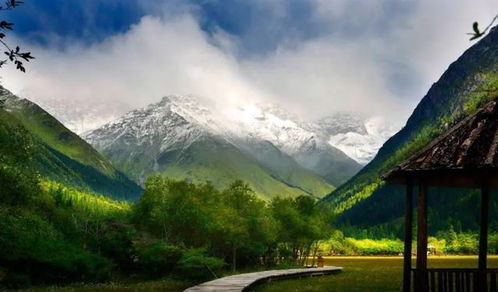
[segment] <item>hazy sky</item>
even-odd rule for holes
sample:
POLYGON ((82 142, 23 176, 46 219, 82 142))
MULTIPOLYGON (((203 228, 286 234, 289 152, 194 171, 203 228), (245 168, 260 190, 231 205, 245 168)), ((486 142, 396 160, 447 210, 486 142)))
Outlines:
POLYGON ((9 41, 21 43, 24 49, 32 51, 37 58, 27 66, 28 74, 17 73, 12 67, 2 69, 2 84, 22 96, 39 100, 53 98, 67 104, 93 106, 119 112, 146 105, 170 94, 192 94, 219 106, 229 103, 257 101, 282 103, 306 116, 315 117, 336 111, 359 111, 386 116, 395 123, 403 123, 418 102, 449 65, 473 44, 465 33, 469 32, 473 21, 477 20, 483 25, 487 24, 498 11, 498 0, 419 0, 202 0, 194 1, 120 0, 26 0, 24 5, 11 12, 4 12, 15 24, 17 36, 9 36, 9 41))

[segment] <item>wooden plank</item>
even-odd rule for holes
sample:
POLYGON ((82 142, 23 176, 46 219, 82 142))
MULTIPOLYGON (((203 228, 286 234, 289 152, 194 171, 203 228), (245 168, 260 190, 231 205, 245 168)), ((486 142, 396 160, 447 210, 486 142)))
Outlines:
POLYGON ((429 281, 430 285, 429 290, 432 291, 436 291, 436 271, 432 270, 430 270, 429 273, 429 281))
POLYGON ((490 280, 490 291, 497 291, 497 285, 496 274, 495 272, 491 272, 490 275, 491 279, 490 280))
POLYGON ((413 184, 410 179, 406 187, 405 215, 405 230, 404 247, 403 280, 403 292, 411 292, 411 266, 412 238, 412 232, 413 210, 413 184))
POLYGON ((203 283, 199 285, 184 290, 184 292, 208 292, 212 291, 233 292, 239 292, 244 291, 251 286, 264 281, 275 279, 283 279, 294 278, 304 276, 321 276, 336 273, 342 271, 342 267, 328 266, 330 267, 316 268, 290 269, 286 270, 273 270, 261 272, 248 273, 230 276, 203 283))
POLYGON ((443 273, 442 271, 438 271, 438 290, 436 291, 441 292, 445 291, 444 290, 443 279, 443 273))
POLYGON ((471 290, 472 284, 471 286, 472 278, 472 273, 470 272, 466 272, 465 275, 466 278, 465 283, 465 291, 466 291, 470 292, 471 290))

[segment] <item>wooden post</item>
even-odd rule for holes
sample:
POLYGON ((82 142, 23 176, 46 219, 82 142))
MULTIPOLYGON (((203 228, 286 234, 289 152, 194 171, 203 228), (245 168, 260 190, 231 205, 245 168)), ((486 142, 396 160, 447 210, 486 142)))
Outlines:
POLYGON ((477 289, 480 291, 487 291, 487 279, 486 275, 487 261, 488 233, 489 209, 489 201, 490 193, 488 185, 483 185, 481 189, 481 199, 480 222, 479 244, 479 248, 478 269, 479 278, 477 289))
POLYGON ((488 238, 489 204, 489 200, 490 194, 488 186, 483 186, 481 190, 481 202, 480 223, 479 246, 479 251, 478 268, 481 270, 485 270, 487 267, 487 256, 488 238))
POLYGON ((413 208, 413 184, 411 180, 408 179, 406 189, 405 214, 405 224, 404 253, 403 276, 403 291, 407 292, 411 291, 411 262, 412 240, 412 230, 413 208))
POLYGON ((427 185, 422 182, 419 186, 417 213, 417 250, 416 267, 417 269, 416 274, 418 275, 417 279, 417 283, 418 291, 428 291, 427 270, 427 243, 428 239, 427 224, 427 185))

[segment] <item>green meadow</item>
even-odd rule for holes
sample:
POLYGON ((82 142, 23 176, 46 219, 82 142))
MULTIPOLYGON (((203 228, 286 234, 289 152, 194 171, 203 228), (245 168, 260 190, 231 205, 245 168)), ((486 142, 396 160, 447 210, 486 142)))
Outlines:
MULTIPOLYGON (((321 277, 307 278, 268 282, 268 283, 255 287, 252 291, 257 292, 280 292, 307 291, 307 292, 318 291, 400 291, 402 283, 402 257, 383 257, 379 256, 363 257, 326 257, 325 265, 340 266, 344 268, 343 272, 338 274, 321 277)), ((477 256, 433 256, 429 258, 429 267, 452 268, 473 268, 477 267, 477 256)), ((488 256, 488 267, 493 268, 498 267, 498 256, 488 256)))

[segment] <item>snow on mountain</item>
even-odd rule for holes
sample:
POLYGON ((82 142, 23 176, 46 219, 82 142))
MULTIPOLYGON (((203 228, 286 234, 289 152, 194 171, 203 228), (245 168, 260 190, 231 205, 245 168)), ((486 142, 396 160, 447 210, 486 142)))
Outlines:
POLYGON ((209 181, 219 187, 224 187, 237 178, 246 181, 260 194, 269 197, 281 194, 294 196, 303 194, 322 196, 333 190, 333 185, 323 177, 301 166, 270 143, 256 143, 248 148, 242 146, 241 139, 226 126, 227 121, 215 111, 199 104, 194 98, 183 96, 167 96, 159 102, 130 112, 120 118, 97 129, 84 134, 85 139, 112 161, 118 168, 141 184, 152 173, 158 172, 172 178, 201 182, 209 181), (253 155, 256 148, 259 155, 253 155))
MULTIPOLYGON (((369 117, 355 113, 337 113, 321 119, 313 121, 306 120, 286 110, 281 106, 269 104, 246 104, 219 110, 200 104, 196 98, 191 96, 167 96, 160 102, 149 106, 140 111, 133 111, 93 132, 89 135, 83 135, 93 143, 102 144, 106 140, 102 137, 95 137, 96 133, 101 133, 103 128, 107 131, 118 131, 127 136, 136 143, 144 143, 151 133, 143 132, 140 128, 148 128, 147 123, 152 123, 153 117, 161 117, 161 126, 155 128, 158 132, 153 136, 162 136, 164 141, 163 147, 172 147, 168 144, 185 143, 186 137, 193 138, 194 134, 190 132, 195 128, 198 133, 205 131, 231 141, 236 144, 243 141, 252 144, 258 141, 268 141, 282 151, 298 160, 306 160, 310 157, 302 154, 308 152, 330 152, 330 148, 338 149, 360 164, 365 164, 373 158, 379 148, 397 129, 389 125, 384 119, 377 117, 369 117)), ((94 108, 90 109, 89 113, 78 119, 78 114, 74 112, 75 106, 56 107, 49 104, 48 109, 63 122, 80 133, 89 128, 101 126, 104 122, 112 117, 115 113, 105 116, 99 115, 99 110, 94 108)), ((301 161, 302 165, 310 161, 301 161)))
POLYGON ((329 144, 339 149, 358 162, 363 165, 372 160, 384 142, 400 129, 390 124, 383 117, 367 117, 360 115, 348 114, 340 113, 321 120, 317 122, 317 128, 327 140, 329 144))
POLYGON ((315 121, 307 121, 294 114, 285 111, 281 106, 271 105, 248 105, 229 110, 228 114, 232 131, 244 137, 269 141, 286 153, 293 156, 312 147, 325 148, 325 143, 340 150, 359 163, 364 165, 372 159, 382 145, 398 128, 392 126, 380 117, 367 117, 363 114, 339 112, 315 121))
POLYGON ((210 126, 209 117, 205 108, 192 106, 192 102, 186 98, 167 96, 158 103, 150 105, 144 108, 131 111, 120 118, 101 127, 95 130, 83 133, 84 138, 92 144, 98 149, 104 149, 115 144, 119 141, 124 145, 131 146, 157 145, 156 141, 160 141, 160 149, 169 149, 182 148, 187 146, 203 135, 210 126))
POLYGON ((227 121, 227 126, 231 132, 240 138, 252 140, 257 140, 268 141, 284 152, 292 156, 298 152, 309 143, 317 143, 316 138, 316 134, 302 126, 298 118, 287 113, 281 112, 280 114, 274 111, 274 107, 267 106, 249 105, 241 106, 236 108, 228 109, 226 113, 227 121))

